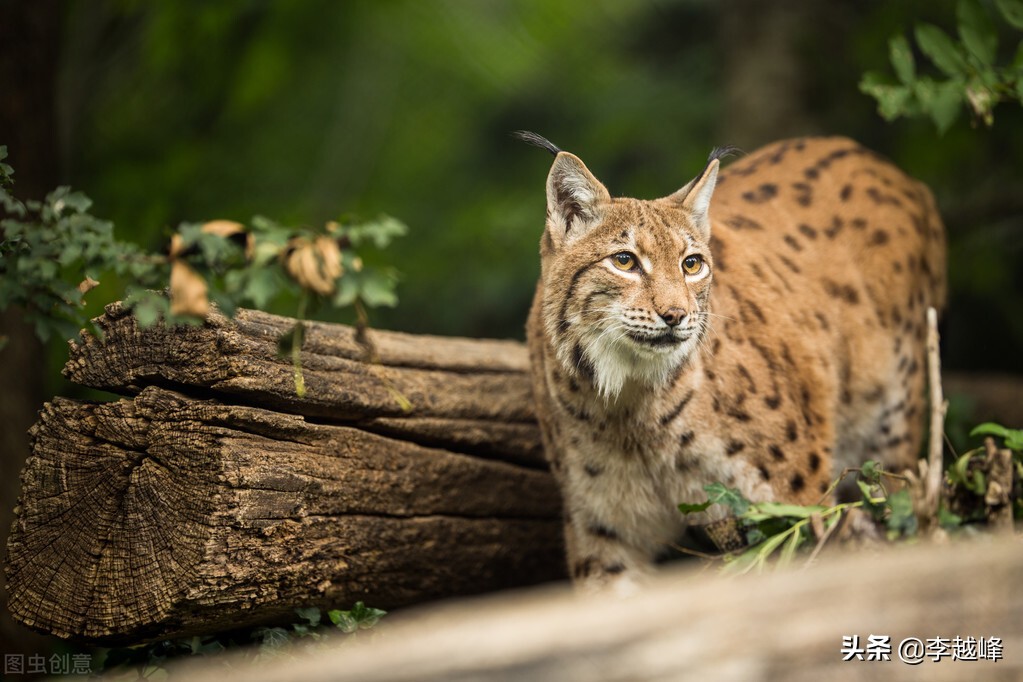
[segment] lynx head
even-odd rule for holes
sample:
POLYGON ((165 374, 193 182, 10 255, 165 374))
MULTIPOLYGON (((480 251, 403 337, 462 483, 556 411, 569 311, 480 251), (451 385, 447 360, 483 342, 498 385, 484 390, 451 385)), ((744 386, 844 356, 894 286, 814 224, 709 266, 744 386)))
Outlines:
POLYGON ((547 338, 569 375, 591 381, 604 398, 613 401, 630 382, 646 388, 665 383, 696 350, 706 331, 713 264, 709 246, 710 234, 709 207, 717 176, 720 156, 728 150, 715 150, 700 175, 670 196, 650 201, 612 197, 579 158, 534 135, 521 137, 556 154, 547 182, 547 221, 541 244, 542 318, 547 338))

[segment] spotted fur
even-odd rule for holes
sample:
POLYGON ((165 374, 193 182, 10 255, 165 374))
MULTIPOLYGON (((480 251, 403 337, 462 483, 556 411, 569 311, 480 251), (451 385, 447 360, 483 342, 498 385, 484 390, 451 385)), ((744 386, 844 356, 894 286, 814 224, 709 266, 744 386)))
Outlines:
MULTIPOLYGON (((547 181, 547 220, 541 243, 541 274, 528 324, 535 397, 547 456, 564 498, 569 569, 576 581, 630 585, 683 530, 686 521, 675 505, 704 500, 703 485, 716 481, 739 489, 750 499, 819 502, 836 472, 873 457, 898 470, 914 462, 922 438, 926 307, 944 305, 945 261, 943 227, 929 190, 872 152, 845 138, 783 140, 720 170, 715 156, 697 178, 670 196, 650 201, 612 197, 578 158, 548 143, 544 146, 556 156, 547 181)), ((712 520, 710 510, 695 521, 712 520)))

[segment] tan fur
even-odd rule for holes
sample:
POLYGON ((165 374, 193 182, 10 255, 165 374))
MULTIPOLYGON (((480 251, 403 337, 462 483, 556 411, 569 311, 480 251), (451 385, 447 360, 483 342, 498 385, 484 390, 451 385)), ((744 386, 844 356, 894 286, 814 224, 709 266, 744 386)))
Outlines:
POLYGON ((743 158, 719 173, 714 159, 697 179, 672 196, 653 201, 612 198, 576 157, 560 152, 548 178, 548 221, 541 244, 542 271, 528 325, 536 402, 547 456, 564 496, 569 567, 575 580, 627 584, 647 570, 664 547, 681 535, 686 522, 710 520, 708 515, 684 518, 675 505, 707 499, 702 486, 716 481, 741 490, 749 499, 817 503, 840 469, 876 458, 895 470, 911 465, 920 449, 924 419, 925 308, 943 306, 945 259, 943 227, 929 190, 871 152, 844 138, 784 140, 743 158), (686 276, 679 263, 689 255, 701 255, 708 270, 698 277, 686 276), (636 255, 643 271, 620 272, 610 257, 623 252, 636 255))

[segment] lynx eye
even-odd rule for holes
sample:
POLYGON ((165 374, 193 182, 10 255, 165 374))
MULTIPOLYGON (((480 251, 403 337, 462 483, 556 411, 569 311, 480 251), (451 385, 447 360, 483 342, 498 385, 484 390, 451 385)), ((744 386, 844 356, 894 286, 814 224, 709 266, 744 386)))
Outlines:
POLYGON ((616 268, 623 271, 631 271, 637 269, 637 259, 633 254, 626 252, 621 252, 611 256, 611 261, 616 268))
POLYGON ((702 257, 698 255, 690 255, 683 259, 682 264, 682 268, 685 273, 689 275, 695 275, 700 273, 704 266, 704 262, 702 257))

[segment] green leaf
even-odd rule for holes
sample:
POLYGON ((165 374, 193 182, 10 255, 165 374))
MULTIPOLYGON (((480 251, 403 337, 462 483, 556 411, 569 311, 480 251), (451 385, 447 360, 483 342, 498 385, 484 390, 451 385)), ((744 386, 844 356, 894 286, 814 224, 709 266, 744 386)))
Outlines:
POLYGON ((386 248, 395 238, 406 235, 409 230, 404 223, 390 216, 382 215, 375 221, 359 224, 343 225, 341 231, 351 242, 356 247, 368 241, 372 243, 378 248, 386 248))
POLYGON ((723 483, 716 482, 704 486, 704 490, 708 495, 708 500, 712 503, 719 504, 728 508, 736 516, 742 516, 749 508, 751 504, 742 494, 738 489, 726 487, 723 483))
POLYGON ((979 435, 991 435, 1003 438, 1006 446, 1013 450, 1019 450, 1023 451, 1023 429, 1010 429, 996 423, 986 422, 975 427, 970 433, 971 437, 979 435))
POLYGON ((253 633, 253 637, 260 641, 260 649, 264 650, 268 649, 271 650, 279 648, 287 644, 290 638, 288 631, 284 628, 278 627, 268 628, 257 628, 253 633))
POLYGON ((921 79, 914 84, 914 92, 922 110, 930 115, 939 131, 942 135, 954 123, 960 108, 963 93, 962 86, 958 81, 952 80, 941 83, 937 83, 930 79, 921 79))
POLYGON ((350 613, 346 611, 333 610, 328 612, 328 616, 333 624, 342 631, 349 634, 358 630, 358 622, 352 617, 350 613))
POLYGON ((791 518, 804 519, 816 513, 822 513, 828 509, 823 506, 804 506, 789 504, 769 502, 760 502, 751 506, 749 510, 743 517, 752 521, 759 521, 771 518, 791 518))
POLYGON ((359 273, 348 272, 338 282, 336 291, 333 300, 334 307, 344 307, 352 304, 359 297, 360 282, 359 273))
POLYGON ((794 526, 791 531, 790 539, 786 542, 779 556, 779 563, 782 565, 788 565, 794 557, 797 550, 802 543, 804 538, 800 527, 794 526))
POLYGON ((898 78, 903 84, 908 85, 912 83, 915 79, 915 64, 913 55, 908 42, 903 35, 896 35, 889 42, 889 50, 890 60, 898 78))
POLYGON ((997 48, 997 35, 990 17, 984 8, 975 0, 959 0, 957 7, 958 31, 961 39, 969 54, 975 58, 985 67, 991 66, 995 59, 997 48))
POLYGON ((361 274, 361 285, 359 295, 366 304, 372 307, 386 306, 393 307, 397 305, 398 300, 395 292, 396 280, 392 273, 374 269, 366 269, 361 274))
POLYGON ((360 625, 364 629, 371 627, 377 623, 382 617, 386 615, 386 611, 370 607, 366 607, 364 603, 360 601, 353 606, 350 612, 352 616, 360 625))
POLYGON ((922 52, 930 58, 938 68, 942 70, 946 75, 954 77, 966 75, 970 69, 958 45, 940 28, 931 24, 920 24, 915 27, 915 34, 916 40, 922 52))
POLYGON ((708 501, 694 504, 690 503, 680 503, 678 506, 680 512, 687 515, 704 511, 711 506, 712 502, 708 501))
POLYGON ((881 465, 876 460, 867 460, 860 466, 860 475, 863 479, 872 484, 876 484, 880 482, 881 476, 881 465))
POLYGON ((319 625, 321 620, 321 613, 319 608, 313 607, 307 607, 305 608, 296 608, 295 610, 297 615, 304 620, 307 621, 310 627, 315 627, 319 625))
POLYGON ((943 504, 939 508, 937 518, 940 526, 948 531, 959 527, 962 525, 963 521, 962 517, 952 512, 943 504))
POLYGON ((902 489, 890 495, 885 503, 891 511, 886 522, 891 537, 898 537, 916 534, 917 522, 913 510, 912 499, 908 489, 902 489))
POLYGON ((958 117, 962 102, 963 93, 962 86, 956 81, 947 81, 936 86, 930 110, 931 116, 940 134, 944 134, 952 125, 958 117))
POLYGON ((1023 0, 995 0, 995 4, 1008 23, 1015 28, 1023 30, 1023 0))
POLYGON ((867 72, 859 84, 860 91, 876 99, 878 103, 878 112, 885 120, 890 121, 904 115, 910 115, 914 114, 912 91, 906 86, 887 83, 882 76, 874 72, 867 72))

